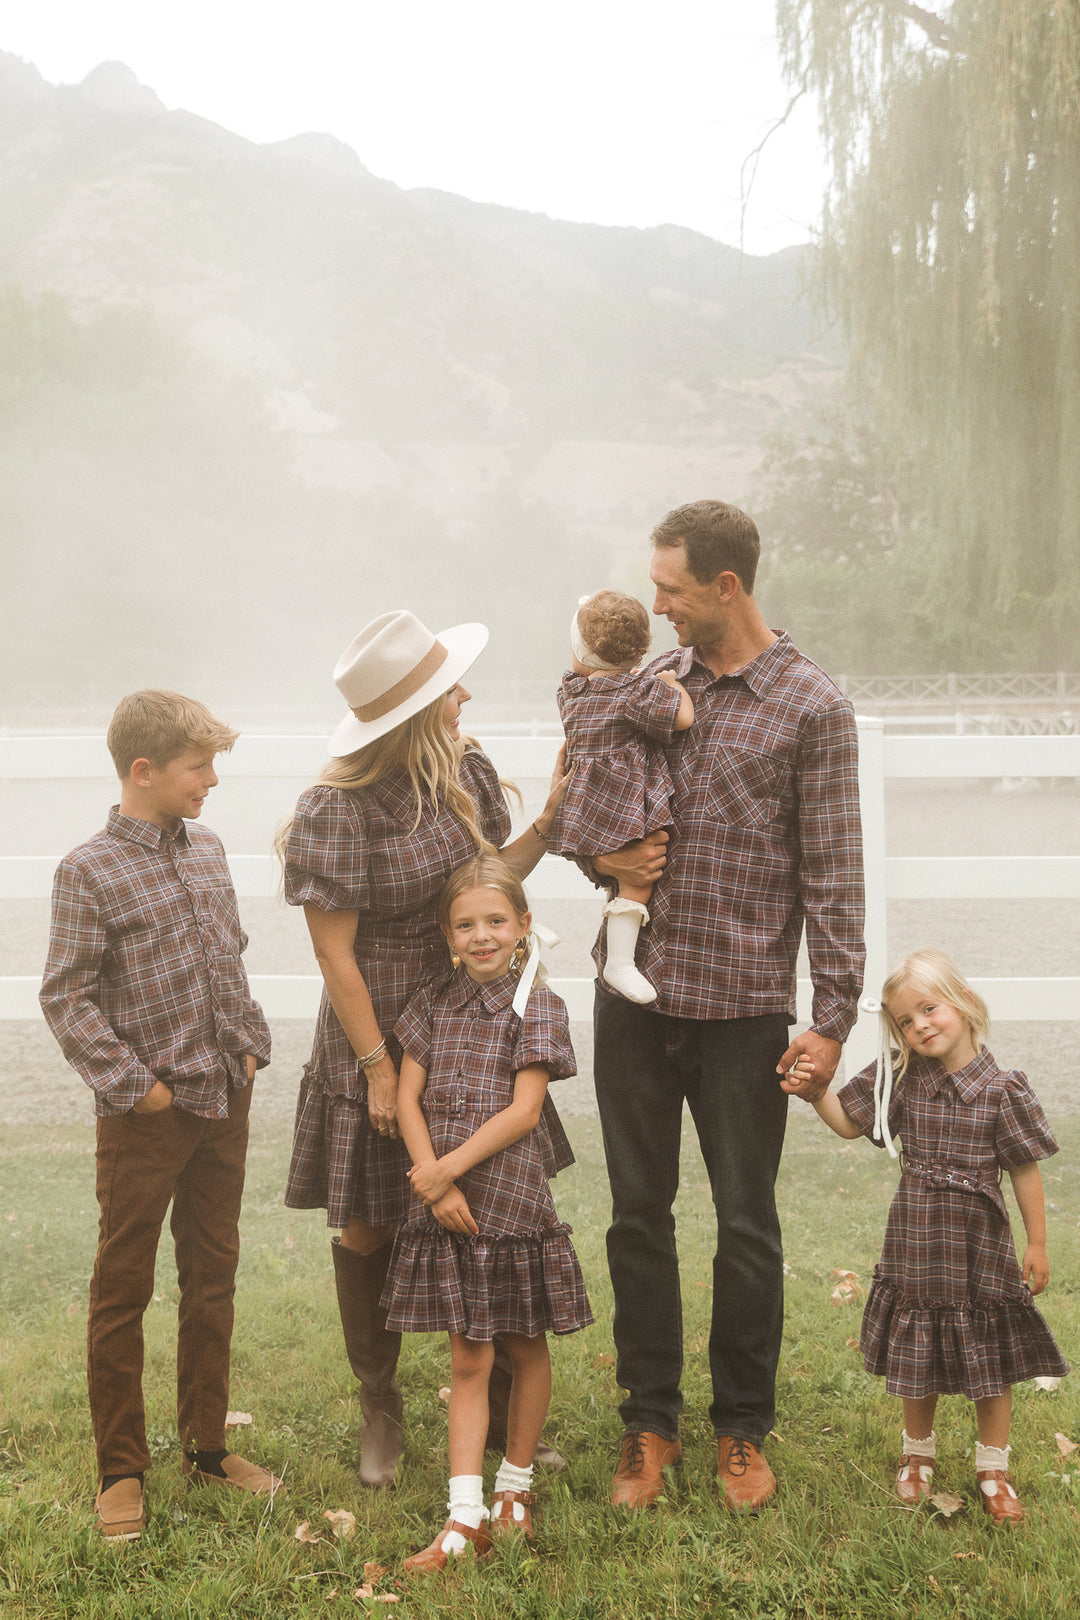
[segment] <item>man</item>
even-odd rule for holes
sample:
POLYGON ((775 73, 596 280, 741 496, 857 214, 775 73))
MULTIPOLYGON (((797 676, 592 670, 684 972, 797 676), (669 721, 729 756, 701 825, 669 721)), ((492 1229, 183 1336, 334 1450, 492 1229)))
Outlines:
POLYGON ((781 1236, 773 1197, 787 1117, 784 1074, 797 1062, 825 1090, 855 1019, 864 958, 856 729, 851 705, 824 673, 765 623, 752 593, 760 543, 752 519, 735 507, 708 499, 677 508, 653 532, 654 612, 673 623, 680 646, 650 667, 674 672, 695 703, 695 722, 667 751, 675 785, 673 834, 661 833, 594 862, 602 876, 657 884, 636 962, 659 996, 651 1007, 631 1003, 603 985, 603 940, 597 949, 595 1080, 613 1202, 608 1255, 616 1302, 617 1379, 628 1393, 620 1408, 625 1430, 611 1501, 632 1508, 650 1506, 663 1491, 662 1468, 680 1459, 682 1324, 674 1219, 683 1101, 690 1105, 718 1217, 710 1353, 718 1483, 729 1507, 757 1511, 777 1485, 761 1448, 775 1418, 774 1391, 783 1320, 781 1236), (812 1027, 789 1043, 788 1026, 795 1019, 795 967, 804 921, 814 990, 812 1027))

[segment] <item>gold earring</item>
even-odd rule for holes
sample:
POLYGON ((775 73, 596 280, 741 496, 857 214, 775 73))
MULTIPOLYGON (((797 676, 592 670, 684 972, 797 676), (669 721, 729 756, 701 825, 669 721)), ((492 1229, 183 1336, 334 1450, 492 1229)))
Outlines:
POLYGON ((522 938, 517 943, 514 953, 512 964, 514 971, 521 972, 528 954, 528 946, 526 938, 522 938))
POLYGON ((448 942, 448 946, 452 967, 456 970, 461 964, 461 960, 453 945, 448 942))

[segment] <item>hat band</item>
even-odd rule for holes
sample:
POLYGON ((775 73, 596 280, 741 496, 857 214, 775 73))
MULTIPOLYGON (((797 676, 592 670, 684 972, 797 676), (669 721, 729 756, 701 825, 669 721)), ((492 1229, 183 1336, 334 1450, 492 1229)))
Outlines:
POLYGON ((351 708, 357 720, 365 723, 380 719, 411 697, 425 685, 449 656, 448 649, 436 639, 430 650, 424 657, 407 675, 372 702, 351 708))

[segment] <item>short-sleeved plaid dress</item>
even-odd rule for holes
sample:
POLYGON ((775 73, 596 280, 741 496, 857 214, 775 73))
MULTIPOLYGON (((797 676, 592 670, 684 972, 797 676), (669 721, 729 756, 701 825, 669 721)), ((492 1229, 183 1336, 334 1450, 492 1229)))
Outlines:
MULTIPOLYGON (((1022 1278, 999 1181, 1000 1173, 1053 1155, 1058 1147, 1037 1098, 1020 1072, 1002 1072, 986 1049, 967 1066, 951 1075, 934 1058, 913 1058, 890 1106, 890 1130, 902 1139, 902 1176, 890 1210, 883 1247, 865 1309, 860 1342, 867 1371, 884 1376, 890 1394, 916 1399, 933 1394, 962 1393, 975 1400, 994 1396, 1032 1376, 1063 1376, 1069 1368, 1022 1278)), ((874 1126, 874 1065, 869 1066, 837 1093, 841 1106, 869 1139, 874 1126)))
MULTIPOLYGON (((292 821, 285 856, 285 897, 291 905, 311 904, 324 911, 354 910, 360 912, 354 951, 392 1057, 399 1060, 393 1025, 419 984, 448 972, 448 952, 438 924, 438 896, 453 870, 478 852, 466 826, 452 810, 424 801, 417 825, 415 795, 407 771, 398 770, 367 788, 350 790, 318 785, 301 795, 292 821)), ((285 1203, 294 1208, 327 1207, 328 1226, 340 1227, 355 1215, 377 1225, 399 1219, 409 1198, 404 1147, 373 1132, 366 1113, 366 1081, 324 989, 311 1054, 300 1086, 285 1203)), ((510 818, 494 766, 482 751, 469 749, 461 761, 461 782, 476 804, 480 827, 489 842, 501 847, 510 832, 510 818)))
MULTIPOLYGON (((545 1117, 531 1133, 472 1168, 458 1182, 480 1231, 477 1235, 450 1233, 415 1196, 396 1238, 383 1300, 389 1328, 415 1332, 450 1331, 481 1342, 506 1332, 532 1337, 547 1331, 569 1333, 589 1325, 593 1319, 569 1227, 558 1220, 545 1169, 552 1157, 545 1117)), ((428 1074, 421 1103, 436 1156, 451 1152, 512 1101, 516 1073, 535 1064, 547 1068, 552 1079, 566 1078, 576 1072, 564 1002, 546 987, 534 988, 521 1018, 511 1008, 517 981, 512 973, 480 986, 460 967, 447 984, 420 988, 396 1026, 401 1046, 428 1074)))
POLYGON ((649 673, 604 673, 593 679, 567 671, 557 694, 573 772, 565 799, 556 816, 549 838, 549 852, 561 855, 594 855, 607 853, 672 823, 672 779, 662 745, 674 741, 680 694, 649 673))

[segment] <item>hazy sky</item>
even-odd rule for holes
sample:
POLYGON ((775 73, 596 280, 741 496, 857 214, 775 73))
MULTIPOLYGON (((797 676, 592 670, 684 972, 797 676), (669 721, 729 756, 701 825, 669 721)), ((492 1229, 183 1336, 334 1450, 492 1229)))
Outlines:
MULTIPOLYGON (((403 186, 434 186, 464 195, 577 220, 643 226, 676 221, 733 243, 739 241, 739 166, 788 103, 775 49, 773 0, 546 0, 542 6, 508 0, 183 0, 5 0, 0 9, 0 47, 33 63, 51 83, 75 83, 102 60, 122 60, 171 107, 186 108, 260 143, 310 130, 329 131, 353 147, 370 170, 403 186)), ((823 178, 813 109, 806 103, 765 149, 746 216, 744 246, 761 254, 808 238, 818 214, 823 178)))

